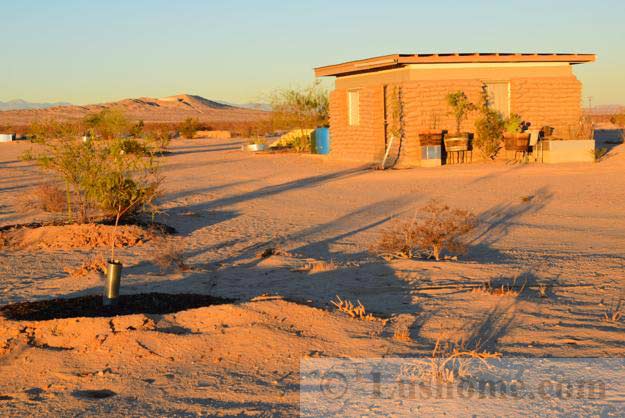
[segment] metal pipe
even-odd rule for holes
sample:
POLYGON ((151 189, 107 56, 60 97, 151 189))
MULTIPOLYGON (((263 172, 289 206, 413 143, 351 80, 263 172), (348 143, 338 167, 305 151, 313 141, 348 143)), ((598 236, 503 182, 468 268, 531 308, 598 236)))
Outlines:
POLYGON ((114 260, 109 260, 107 266, 107 273, 105 285, 105 293, 103 299, 103 305, 108 306, 116 305, 118 301, 121 278, 122 266, 121 262, 114 260))

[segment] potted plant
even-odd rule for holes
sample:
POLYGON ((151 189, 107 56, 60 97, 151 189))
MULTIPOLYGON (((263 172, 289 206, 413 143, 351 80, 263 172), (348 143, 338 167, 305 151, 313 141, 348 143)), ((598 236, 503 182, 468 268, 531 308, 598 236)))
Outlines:
POLYGON ((523 152, 527 152, 529 145, 530 134, 524 131, 529 127, 529 123, 524 122, 520 115, 513 113, 504 122, 504 131, 503 135, 505 143, 505 149, 508 151, 523 152))
POLYGON ((452 134, 446 135, 444 139, 445 151, 446 153, 455 152, 464 156, 464 152, 469 151, 469 141, 472 133, 461 131, 462 124, 468 117, 469 113, 474 111, 478 108, 471 102, 463 91, 456 91, 447 95, 447 101, 452 110, 452 114, 456 121, 456 131, 452 134))
POLYGON ((467 139, 472 135, 468 132, 462 132, 461 129, 462 123, 467 119, 470 112, 477 110, 477 107, 471 102, 463 91, 456 91, 447 95, 447 101, 452 110, 452 114, 456 121, 456 132, 446 137, 449 139, 467 139))
POLYGON ((256 152, 259 151, 263 151, 267 148, 266 140, 256 135, 253 139, 249 140, 247 144, 243 146, 243 150, 248 151, 256 152))
POLYGON ((441 129, 435 130, 437 129, 423 129, 418 132, 419 140, 421 146, 438 146, 442 145, 443 135, 447 133, 447 132, 441 129))

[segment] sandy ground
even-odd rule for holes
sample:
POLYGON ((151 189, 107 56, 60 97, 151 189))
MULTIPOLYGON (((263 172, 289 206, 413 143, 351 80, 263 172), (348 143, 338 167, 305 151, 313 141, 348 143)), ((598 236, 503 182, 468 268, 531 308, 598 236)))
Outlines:
MULTIPOLYGON (((0 409, 5 415, 103 413, 123 415, 291 415, 299 413, 298 377, 299 360, 308 357, 370 357, 417 356, 429 353, 437 339, 480 341, 483 349, 509 356, 577 357, 624 357, 625 323, 603 321, 604 312, 625 297, 625 152, 622 146, 614 147, 603 161, 593 164, 534 165, 496 163, 449 166, 433 169, 375 171, 361 165, 336 162, 318 156, 285 154, 257 155, 240 152, 240 140, 177 140, 164 160, 167 194, 161 199, 158 219, 180 231, 174 240, 183 247, 189 271, 163 272, 152 262, 162 243, 156 240, 118 251, 125 265, 123 292, 208 293, 241 301, 235 304, 207 307, 173 314, 123 317, 115 319, 68 319, 32 323, 2 322, 0 369, 0 409), (475 212, 481 221, 468 254, 455 262, 408 260, 385 262, 367 251, 387 222, 397 216, 409 216, 433 198, 475 212), (335 310, 329 301, 337 295, 361 303, 387 322, 354 320, 335 310), (508 283, 515 278, 527 286, 518 298, 473 291, 488 279, 508 283), (86 390, 111 390, 117 395, 94 401, 86 390), (259 259, 259 251, 276 247, 283 254, 259 259), (399 341, 392 336, 399 329, 408 329, 411 341, 399 341), (547 299, 539 296, 538 285, 548 285, 547 299)), ((3 250, 0 256, 0 303, 101 293, 103 279, 96 274, 78 278, 65 273, 101 250, 3 250)), ((46 180, 34 166, 17 159, 28 143, 0 144, 0 226, 48 219, 48 215, 19 208, 18 201, 33 185, 46 180)))

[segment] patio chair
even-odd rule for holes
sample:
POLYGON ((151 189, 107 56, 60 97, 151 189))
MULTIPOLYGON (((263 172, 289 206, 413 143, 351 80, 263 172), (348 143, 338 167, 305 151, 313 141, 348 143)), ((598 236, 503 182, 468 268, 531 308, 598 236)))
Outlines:
POLYGON ((538 154, 538 147, 537 146, 540 140, 541 134, 541 130, 539 129, 531 129, 527 131, 530 135, 529 142, 529 153, 534 157, 534 161, 537 161, 538 154))

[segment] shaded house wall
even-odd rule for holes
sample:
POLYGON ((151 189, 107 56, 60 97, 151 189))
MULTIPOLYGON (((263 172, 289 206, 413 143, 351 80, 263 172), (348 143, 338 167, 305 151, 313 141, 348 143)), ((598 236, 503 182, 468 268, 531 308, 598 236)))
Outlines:
MULTIPOLYGON (((415 65, 397 69, 337 77, 335 90, 330 94, 330 125, 332 142, 331 155, 341 159, 368 162, 379 162, 383 157, 385 149, 384 118, 384 92, 399 86, 403 96, 405 137, 402 143, 402 165, 415 166, 420 164, 419 131, 432 129, 455 131, 455 121, 446 100, 447 93, 463 90, 475 104, 479 104, 482 86, 486 82, 500 82, 509 83, 509 102, 510 112, 519 114, 537 128, 547 125, 555 127, 557 137, 568 138, 571 130, 578 126, 581 113, 581 84, 573 74, 570 65, 563 63, 548 65, 532 65, 434 66, 415 65), (348 93, 352 89, 360 92, 360 122, 358 126, 350 126, 348 122, 348 93)), ((474 121, 479 117, 479 112, 473 112, 462 126, 462 130, 475 132, 474 121)))

